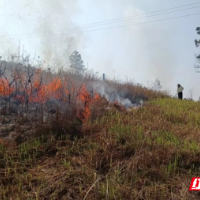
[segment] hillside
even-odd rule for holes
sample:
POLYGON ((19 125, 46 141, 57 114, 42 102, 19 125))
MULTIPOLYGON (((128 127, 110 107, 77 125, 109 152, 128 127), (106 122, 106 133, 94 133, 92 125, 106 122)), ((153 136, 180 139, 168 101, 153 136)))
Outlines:
POLYGON ((75 121, 69 121, 69 119, 57 118, 57 123, 50 127, 41 126, 37 135, 31 139, 17 145, 11 142, 3 142, 0 147, 0 184, 0 199, 33 199, 42 200, 57 199, 61 200, 82 199, 86 200, 106 199, 127 200, 125 199, 146 200, 191 200, 200 198, 200 192, 189 192, 188 190, 192 176, 199 176, 200 164, 200 112, 200 103, 186 100, 181 101, 176 99, 166 98, 158 98, 147 101, 143 106, 127 110, 116 104, 108 105, 105 99, 100 99, 96 102, 93 117, 82 124, 75 121), (66 130, 65 135, 61 130, 65 126, 66 130))

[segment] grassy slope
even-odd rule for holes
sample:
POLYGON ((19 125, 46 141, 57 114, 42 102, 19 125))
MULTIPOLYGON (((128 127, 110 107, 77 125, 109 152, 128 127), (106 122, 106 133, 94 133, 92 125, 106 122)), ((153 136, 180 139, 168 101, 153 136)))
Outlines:
POLYGON ((122 199, 155 200, 172 200, 200 199, 199 192, 188 192, 190 181, 193 176, 199 176, 200 168, 200 104, 196 102, 166 98, 166 99, 151 100, 142 107, 128 112, 114 109, 107 110, 103 117, 87 123, 82 127, 82 137, 71 140, 66 138, 57 140, 52 136, 34 139, 18 146, 7 145, 6 147, 0 145, 0 199, 28 199, 45 200, 54 199, 88 199, 114 199, 118 200, 122 199))

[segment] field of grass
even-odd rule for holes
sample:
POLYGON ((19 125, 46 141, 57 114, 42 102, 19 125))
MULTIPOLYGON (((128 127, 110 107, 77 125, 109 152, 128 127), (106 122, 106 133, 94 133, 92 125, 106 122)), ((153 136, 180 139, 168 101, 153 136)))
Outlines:
POLYGON ((200 192, 188 192, 190 182, 192 177, 199 176, 200 170, 200 103, 186 100, 181 101, 176 99, 168 98, 158 98, 146 102, 142 107, 126 111, 118 109, 111 105, 109 109, 104 109, 104 113, 80 125, 79 134, 73 137, 67 134, 56 137, 50 133, 44 135, 41 128, 41 135, 19 145, 12 143, 4 144, 0 144, 0 199, 3 200, 70 200, 74 199, 91 200, 98 200, 102 199, 109 200, 185 200, 200 199, 200 192))

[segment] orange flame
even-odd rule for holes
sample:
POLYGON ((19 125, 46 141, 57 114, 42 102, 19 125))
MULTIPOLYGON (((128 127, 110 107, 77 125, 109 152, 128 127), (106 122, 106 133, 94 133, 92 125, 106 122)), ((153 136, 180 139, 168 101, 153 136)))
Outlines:
POLYGON ((4 78, 0 78, 0 96, 8 96, 17 90, 17 94, 14 98, 24 104, 26 97, 30 103, 35 102, 44 104, 47 100, 51 98, 64 101, 65 102, 75 100, 77 97, 76 105, 80 104, 77 113, 77 117, 83 121, 85 121, 89 119, 91 115, 90 106, 95 100, 101 97, 97 94, 91 95, 87 90, 86 86, 84 85, 81 86, 78 92, 78 94, 76 97, 76 89, 75 85, 71 79, 65 79, 55 78, 50 81, 46 83, 42 82, 42 75, 41 70, 38 70, 34 76, 29 80, 27 82, 27 77, 21 74, 19 80, 17 76, 16 77, 17 81, 13 85, 12 87, 8 80, 4 78))
POLYGON ((89 119, 91 115, 90 106, 94 101, 100 98, 99 94, 95 94, 93 99, 90 94, 87 90, 85 85, 84 85, 80 88, 79 99, 83 102, 84 106, 84 109, 81 111, 79 110, 77 115, 79 119, 80 119, 84 122, 88 120, 89 119))
POLYGON ((0 78, 0 95, 5 96, 7 96, 11 94, 14 90, 14 88, 10 86, 9 81, 8 80, 4 78, 0 78))

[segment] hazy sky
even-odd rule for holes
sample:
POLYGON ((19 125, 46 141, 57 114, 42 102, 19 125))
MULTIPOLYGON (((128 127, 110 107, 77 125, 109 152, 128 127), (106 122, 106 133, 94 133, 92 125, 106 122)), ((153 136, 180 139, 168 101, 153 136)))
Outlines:
POLYGON ((195 60, 195 54, 200 53, 200 48, 195 47, 194 40, 199 38, 195 30, 197 26, 200 26, 200 0, 171 0, 165 1, 153 0, 67 0, 0 0, 0 55, 4 57, 10 54, 17 54, 20 40, 20 53, 25 55, 27 53, 33 57, 36 53, 41 59, 47 63, 54 64, 60 63, 65 66, 69 65, 69 56, 74 50, 78 50, 81 54, 85 64, 88 69, 93 69, 95 72, 104 73, 109 77, 114 77, 123 80, 128 79, 144 85, 150 85, 158 77, 164 89, 169 90, 172 94, 176 94, 176 86, 178 82, 185 88, 183 96, 188 97, 191 92, 196 100, 200 95, 200 74, 196 73, 194 68, 195 60))

